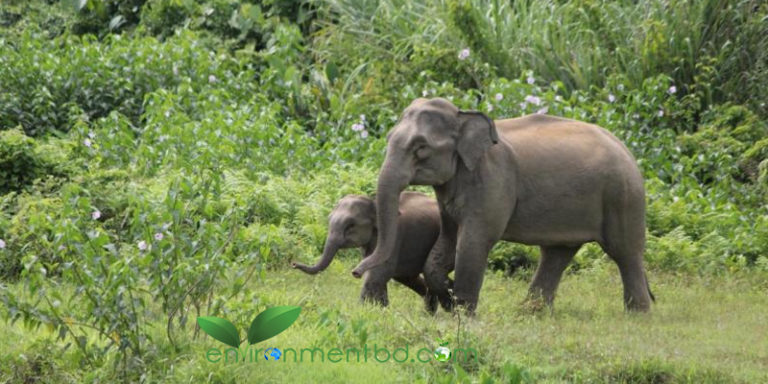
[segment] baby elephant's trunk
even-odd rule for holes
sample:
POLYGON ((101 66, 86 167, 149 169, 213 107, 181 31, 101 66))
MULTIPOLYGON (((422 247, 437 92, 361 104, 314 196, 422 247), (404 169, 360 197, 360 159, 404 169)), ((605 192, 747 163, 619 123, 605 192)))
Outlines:
POLYGON ((340 241, 335 239, 329 238, 326 242, 321 260, 317 264, 313 266, 309 266, 301 263, 292 263, 292 267, 300 270, 308 274, 317 274, 317 273, 325 270, 329 265, 333 259, 340 248, 340 241))

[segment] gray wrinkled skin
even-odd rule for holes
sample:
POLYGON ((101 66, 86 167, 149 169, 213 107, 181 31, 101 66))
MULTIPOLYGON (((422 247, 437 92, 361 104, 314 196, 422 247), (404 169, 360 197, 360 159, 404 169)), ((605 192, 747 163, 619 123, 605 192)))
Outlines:
MULTIPOLYGON (((397 252, 389 259, 366 272, 360 300, 376 302, 384 306, 388 305, 387 283, 391 278, 408 287, 424 298, 428 311, 435 312, 437 304, 437 296, 428 294, 424 279, 420 276, 430 251, 440 232, 440 215, 437 203, 434 199, 418 192, 398 192, 400 216, 396 218, 398 226, 397 252)), ((364 258, 370 255, 375 248, 377 240, 376 206, 373 200, 365 196, 347 195, 340 200, 329 216, 329 230, 321 260, 314 267, 294 262, 293 267, 309 274, 315 274, 326 269, 340 249, 360 248, 364 258)), ((453 259, 446 264, 451 271, 453 259)))
POLYGON ((643 179, 632 155, 616 137, 601 127, 573 120, 543 115, 531 115, 494 122, 481 113, 460 111, 446 99, 416 99, 407 109, 388 137, 387 154, 379 175, 377 196, 379 244, 371 256, 363 260, 353 272, 358 278, 365 271, 389 260, 393 255, 399 231, 395 221, 398 208, 397 196, 407 185, 433 185, 438 199, 443 228, 425 266, 425 280, 431 292, 435 292, 444 306, 456 303, 473 312, 477 304, 490 249, 500 240, 541 246, 541 259, 529 290, 529 299, 542 299, 550 306, 564 270, 582 244, 596 241, 619 267, 624 287, 624 303, 628 310, 649 311, 651 297, 643 266, 643 254, 645 238, 645 209, 643 179), (455 284, 452 298, 447 287, 447 260, 455 259, 455 284))

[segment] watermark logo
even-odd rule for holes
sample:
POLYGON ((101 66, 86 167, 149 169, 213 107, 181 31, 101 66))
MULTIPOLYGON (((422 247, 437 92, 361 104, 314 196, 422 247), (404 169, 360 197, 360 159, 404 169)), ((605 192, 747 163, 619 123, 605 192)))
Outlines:
POLYGON ((437 347, 433 349, 424 347, 414 352, 407 343, 404 348, 386 349, 374 344, 372 349, 365 343, 361 347, 324 349, 320 348, 285 348, 281 349, 274 347, 263 349, 250 347, 255 344, 269 339, 288 329, 297 319, 302 309, 297 306, 281 306, 270 308, 258 314, 252 321, 247 334, 248 345, 242 350, 240 335, 234 324, 223 318, 208 316, 197 318, 197 323, 204 332, 219 341, 230 347, 225 349, 211 348, 206 351, 205 358, 209 363, 255 363, 259 361, 288 362, 327 362, 331 363, 350 362, 364 362, 373 361, 381 363, 392 361, 399 363, 427 363, 431 361, 444 362, 477 360, 477 351, 471 348, 455 348, 451 350, 448 346, 448 341, 436 338, 437 347))
POLYGON ((271 360, 275 361, 279 360, 282 355, 282 352, 277 348, 267 348, 264 353, 264 357, 267 361, 271 360))
POLYGON ((434 351, 434 357, 436 361, 442 362, 446 362, 451 360, 451 350, 447 346, 448 342, 441 339, 437 337, 436 342, 438 343, 438 347, 434 351))
MULTIPOLYGON (((302 309, 297 306, 279 306, 266 309, 257 315, 251 323, 247 336, 247 340, 250 345, 269 339, 281 333, 291 326, 297 319, 302 309)), ((239 348, 241 341, 237 328, 229 321, 225 319, 211 316, 197 317, 197 323, 203 331, 215 339, 234 348, 239 348)), ((265 357, 268 361, 267 351, 273 352, 269 356, 276 360, 280 359, 281 353, 277 348, 271 348, 265 351, 265 357)))

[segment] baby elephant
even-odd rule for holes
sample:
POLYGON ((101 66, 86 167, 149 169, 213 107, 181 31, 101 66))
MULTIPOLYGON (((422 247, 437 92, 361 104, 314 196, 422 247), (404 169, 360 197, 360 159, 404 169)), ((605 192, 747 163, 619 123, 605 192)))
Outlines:
MULTIPOLYGON (((400 194, 400 203, 398 251, 393 259, 367 272, 364 276, 364 283, 361 293, 361 300, 370 300, 385 306, 388 304, 387 283, 392 278, 410 288, 424 298, 428 311, 435 312, 437 304, 437 298, 427 292, 426 284, 420 275, 428 255, 440 232, 440 216, 437 201, 421 193, 407 191, 400 194)), ((292 266, 309 274, 315 274, 326 269, 339 249, 360 247, 364 258, 370 255, 376 247, 377 237, 375 201, 367 197, 356 195, 347 195, 341 199, 331 213, 329 219, 329 231, 321 260, 312 267, 294 262, 292 266)), ((453 266, 453 261, 448 261, 449 266, 453 266)))

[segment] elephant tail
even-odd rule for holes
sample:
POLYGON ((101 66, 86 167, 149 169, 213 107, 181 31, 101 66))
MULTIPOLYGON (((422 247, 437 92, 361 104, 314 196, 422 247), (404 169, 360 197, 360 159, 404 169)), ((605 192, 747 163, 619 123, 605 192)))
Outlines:
POLYGON ((647 277, 646 278, 646 284, 648 292, 650 297, 653 302, 656 302, 656 300, 655 296, 651 290, 650 287, 647 277))

